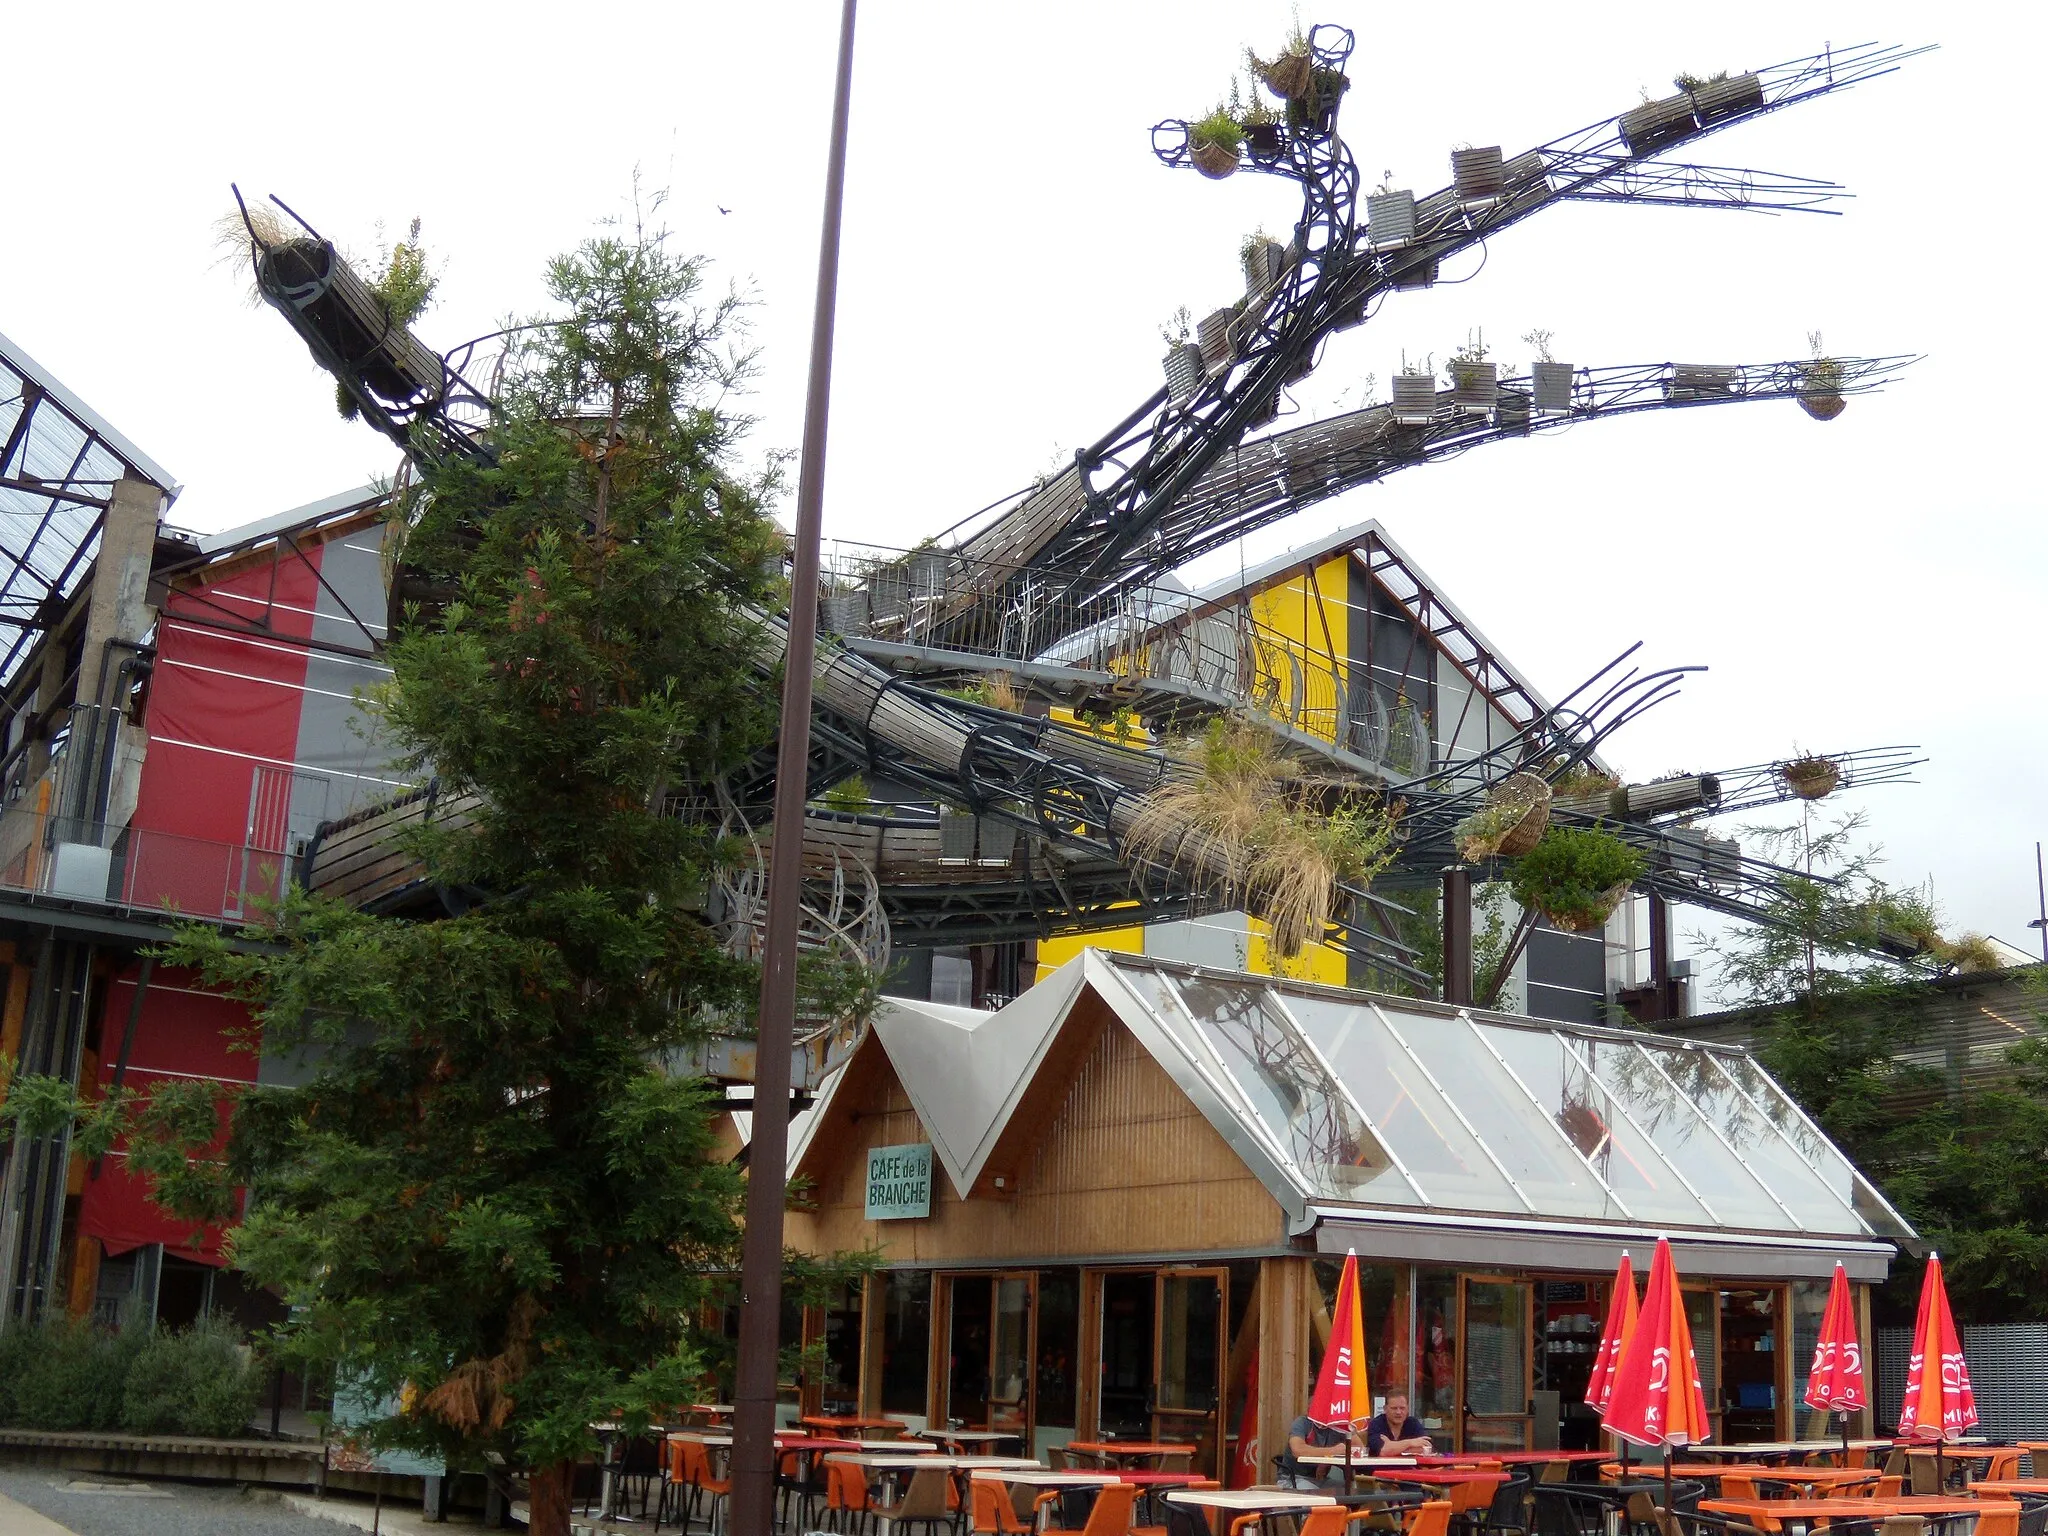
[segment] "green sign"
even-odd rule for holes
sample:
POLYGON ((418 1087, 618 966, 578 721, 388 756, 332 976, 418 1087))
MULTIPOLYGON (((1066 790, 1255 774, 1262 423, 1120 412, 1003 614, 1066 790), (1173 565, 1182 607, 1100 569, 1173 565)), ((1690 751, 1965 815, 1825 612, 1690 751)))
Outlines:
POLYGON ((928 1144, 907 1144, 869 1149, 865 1210, 867 1220, 887 1220, 929 1217, 931 1204, 932 1168, 932 1147, 928 1144))

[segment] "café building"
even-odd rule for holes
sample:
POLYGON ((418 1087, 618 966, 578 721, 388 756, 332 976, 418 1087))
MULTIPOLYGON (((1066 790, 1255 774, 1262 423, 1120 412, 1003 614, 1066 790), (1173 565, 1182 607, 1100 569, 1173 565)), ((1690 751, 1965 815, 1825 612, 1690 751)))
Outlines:
POLYGON ((1439 1442, 1463 1451, 1591 1446, 1596 1424, 1581 1401, 1617 1261, 1626 1249, 1644 1266, 1659 1233, 1672 1239, 1717 1440, 1773 1440, 1808 1431, 1803 1378, 1837 1260, 1857 1287, 1868 1349, 1868 1296, 1911 1229, 1747 1052, 1644 1032, 1568 1024, 1089 949, 996 1013, 894 999, 791 1132, 790 1173, 800 1181, 787 1238, 805 1252, 874 1249, 880 1268, 802 1326, 826 1362, 808 1405, 1014 1433, 1036 1455, 1073 1438, 1140 1437, 1195 1443, 1200 1467, 1227 1476, 1241 1449, 1262 1478, 1314 1379, 1343 1254, 1360 1255, 1372 1395, 1402 1390, 1439 1442))

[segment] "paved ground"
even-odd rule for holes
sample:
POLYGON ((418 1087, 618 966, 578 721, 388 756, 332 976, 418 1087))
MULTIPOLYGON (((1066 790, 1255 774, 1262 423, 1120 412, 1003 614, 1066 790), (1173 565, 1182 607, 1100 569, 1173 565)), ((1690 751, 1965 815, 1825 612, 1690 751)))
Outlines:
MULTIPOLYGON (((295 1510, 277 1491, 255 1490, 245 1494, 234 1489, 156 1482, 125 1482, 110 1477, 41 1468, 0 1468, 0 1534, 4 1536, 155 1536, 339 1536, 348 1528, 329 1518, 295 1510)), ((456 1525, 424 1526, 416 1511, 385 1505, 382 1531, 400 1536, 417 1530, 455 1535, 463 1528, 456 1525)), ((369 1501, 361 1505, 361 1528, 368 1529, 369 1501)))

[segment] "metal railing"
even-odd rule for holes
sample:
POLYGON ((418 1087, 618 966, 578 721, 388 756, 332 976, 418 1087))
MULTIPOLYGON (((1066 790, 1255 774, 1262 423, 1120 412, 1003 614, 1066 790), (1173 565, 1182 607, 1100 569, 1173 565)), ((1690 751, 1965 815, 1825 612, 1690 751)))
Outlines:
POLYGON ((281 898, 292 883, 293 861, 287 852, 196 838, 139 827, 123 827, 31 813, 36 826, 22 849, 0 872, 0 887, 117 907, 184 914, 195 918, 249 922, 264 921, 263 904, 281 898))

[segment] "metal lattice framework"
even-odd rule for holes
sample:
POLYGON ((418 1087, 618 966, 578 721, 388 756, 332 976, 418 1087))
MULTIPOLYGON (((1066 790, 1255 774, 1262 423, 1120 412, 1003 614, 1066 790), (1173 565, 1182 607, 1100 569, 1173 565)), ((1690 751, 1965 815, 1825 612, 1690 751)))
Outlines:
POLYGON ((97 553, 102 523, 115 483, 125 477, 151 485, 168 501, 179 493, 176 481, 88 407, 14 343, 0 335, 0 574, 0 684, 13 677, 34 641, 81 582, 97 553))
MULTIPOLYGON (((957 549, 971 563, 991 562, 1034 573, 1085 595, 1174 568, 1192 556, 1187 534, 1170 523, 1174 510, 1222 455, 1274 415, 1280 390, 1312 369, 1319 344, 1329 335, 1364 322, 1387 293, 1432 282, 1445 258, 1476 247, 1541 209, 1571 200, 1598 200, 1776 212, 1820 212, 1843 191, 1834 184, 1803 177, 1658 161, 1666 151, 1724 128, 1891 72, 1920 49, 1864 45, 1798 59, 1725 82, 1710 101, 1703 90, 1672 99, 1652 121, 1639 109, 1560 137, 1506 161, 1499 191, 1476 199, 1447 187, 1415 202, 1413 231, 1399 245, 1376 246, 1359 222, 1357 168, 1335 131, 1340 90, 1281 133, 1275 150, 1248 155, 1245 169, 1290 177, 1303 187, 1304 205, 1281 279, 1266 290, 1250 292, 1226 325, 1209 378, 1184 402, 1159 389, 1061 475, 958 541, 957 549)), ((1342 27, 1318 26, 1309 35, 1316 70, 1340 74, 1353 40, 1342 27)), ((1188 124, 1170 121, 1153 129, 1155 153, 1169 166, 1191 165, 1188 124)))

